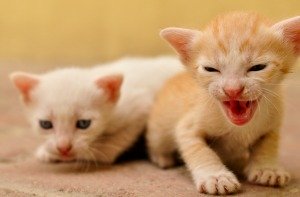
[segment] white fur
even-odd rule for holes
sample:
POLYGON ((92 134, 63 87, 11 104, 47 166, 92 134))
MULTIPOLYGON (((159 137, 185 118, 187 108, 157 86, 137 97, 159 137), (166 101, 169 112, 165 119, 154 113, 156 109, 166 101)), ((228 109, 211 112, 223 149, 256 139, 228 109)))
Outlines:
POLYGON ((37 152, 38 158, 44 161, 63 160, 95 160, 105 163, 112 163, 119 155, 133 144, 141 133, 143 131, 150 108, 154 100, 155 95, 165 80, 182 70, 181 62, 172 57, 159 57, 157 58, 128 58, 86 69, 78 68, 70 68, 60 69, 42 75, 38 75, 39 83, 31 92, 31 102, 27 106, 30 120, 35 130, 48 135, 45 142, 41 145, 37 152), (120 73, 124 78, 121 88, 121 94, 117 104, 108 103, 105 99, 105 92, 96 86, 95 81, 100 78, 120 73), (57 143, 72 143, 72 149, 71 151, 74 156, 66 158, 60 156, 57 150, 57 143), (78 119, 92 119, 92 124, 88 129, 84 130, 76 129, 75 124, 78 119), (51 120, 55 128, 48 130, 40 129, 39 120, 51 120))

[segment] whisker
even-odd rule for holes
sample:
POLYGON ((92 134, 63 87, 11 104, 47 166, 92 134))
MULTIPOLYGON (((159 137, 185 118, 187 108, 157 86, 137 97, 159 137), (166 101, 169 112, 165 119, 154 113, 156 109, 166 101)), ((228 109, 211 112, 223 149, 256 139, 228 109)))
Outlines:
MULTIPOLYGON (((103 156, 104 158, 104 160, 109 161, 110 161, 109 157, 103 152, 101 150, 97 149, 93 148, 95 147, 90 147, 90 148, 94 153, 95 154, 100 154, 102 158, 103 156)), ((99 161, 98 158, 97 161, 99 161)), ((95 156, 96 158, 96 155, 95 156)))
POLYGON ((270 99, 267 98, 267 96, 263 95, 263 98, 266 99, 267 102, 272 105, 277 112, 280 113, 278 109, 273 103, 270 99))
POLYGON ((93 162, 98 169, 98 162, 92 150, 88 149, 88 153, 89 153, 93 162))

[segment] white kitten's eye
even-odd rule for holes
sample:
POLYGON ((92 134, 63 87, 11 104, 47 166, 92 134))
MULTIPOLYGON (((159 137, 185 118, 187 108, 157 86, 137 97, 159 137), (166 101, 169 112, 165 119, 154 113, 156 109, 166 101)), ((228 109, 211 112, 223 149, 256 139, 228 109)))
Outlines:
POLYGON ((90 126, 91 122, 91 120, 90 120, 80 119, 82 120, 78 120, 76 123, 76 128, 81 129, 86 129, 90 126))
POLYGON ((263 64, 260 64, 252 66, 249 70, 248 68, 248 72, 255 71, 259 71, 265 69, 267 65, 263 64))
POLYGON ((210 72, 220 72, 220 71, 212 67, 204 66, 206 67, 203 67, 205 71, 210 72))
POLYGON ((45 120, 39 120, 39 124, 41 128, 48 130, 48 129, 52 129, 53 127, 53 125, 51 121, 45 120))

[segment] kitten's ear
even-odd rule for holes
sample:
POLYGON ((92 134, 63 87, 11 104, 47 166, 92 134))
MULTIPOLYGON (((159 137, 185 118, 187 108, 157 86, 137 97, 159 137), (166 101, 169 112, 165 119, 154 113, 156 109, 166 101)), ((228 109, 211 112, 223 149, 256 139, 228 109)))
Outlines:
POLYGON ((281 21, 275 24, 272 28, 277 31, 280 31, 285 39, 294 44, 294 48, 297 55, 300 55, 300 16, 297 16, 295 17, 281 21))
POLYGON ((164 29, 160 32, 160 36, 166 40, 177 52, 181 57, 183 61, 188 61, 190 58, 192 47, 193 42, 198 35, 200 35, 201 32, 196 30, 186 29, 180 28, 171 27, 164 29))
POLYGON ((38 76, 32 74, 21 72, 16 72, 9 75, 10 79, 14 85, 19 91, 21 93, 22 99, 26 105, 28 103, 31 101, 30 94, 30 93, 34 87, 38 84, 40 80, 38 76))
POLYGON ((116 75, 113 75, 102 77, 96 80, 96 83, 97 87, 103 90, 104 90, 108 97, 108 101, 111 102, 116 102, 118 99, 120 95, 120 88, 122 84, 123 80, 123 75, 119 74, 114 74, 116 75))

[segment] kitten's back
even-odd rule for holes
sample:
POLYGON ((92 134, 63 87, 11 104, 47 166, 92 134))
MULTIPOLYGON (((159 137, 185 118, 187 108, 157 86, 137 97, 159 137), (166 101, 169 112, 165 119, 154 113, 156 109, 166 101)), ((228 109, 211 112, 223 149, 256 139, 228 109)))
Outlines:
POLYGON ((138 88, 142 88, 142 87, 150 89, 157 91, 159 87, 163 84, 164 81, 183 69, 183 67, 179 60, 175 57, 167 56, 160 56, 162 57, 150 58, 144 58, 140 57, 136 58, 124 58, 109 64, 105 64, 95 67, 92 72, 96 73, 100 73, 104 75, 111 73, 120 73, 124 75, 123 89, 126 89, 130 87, 138 88))

